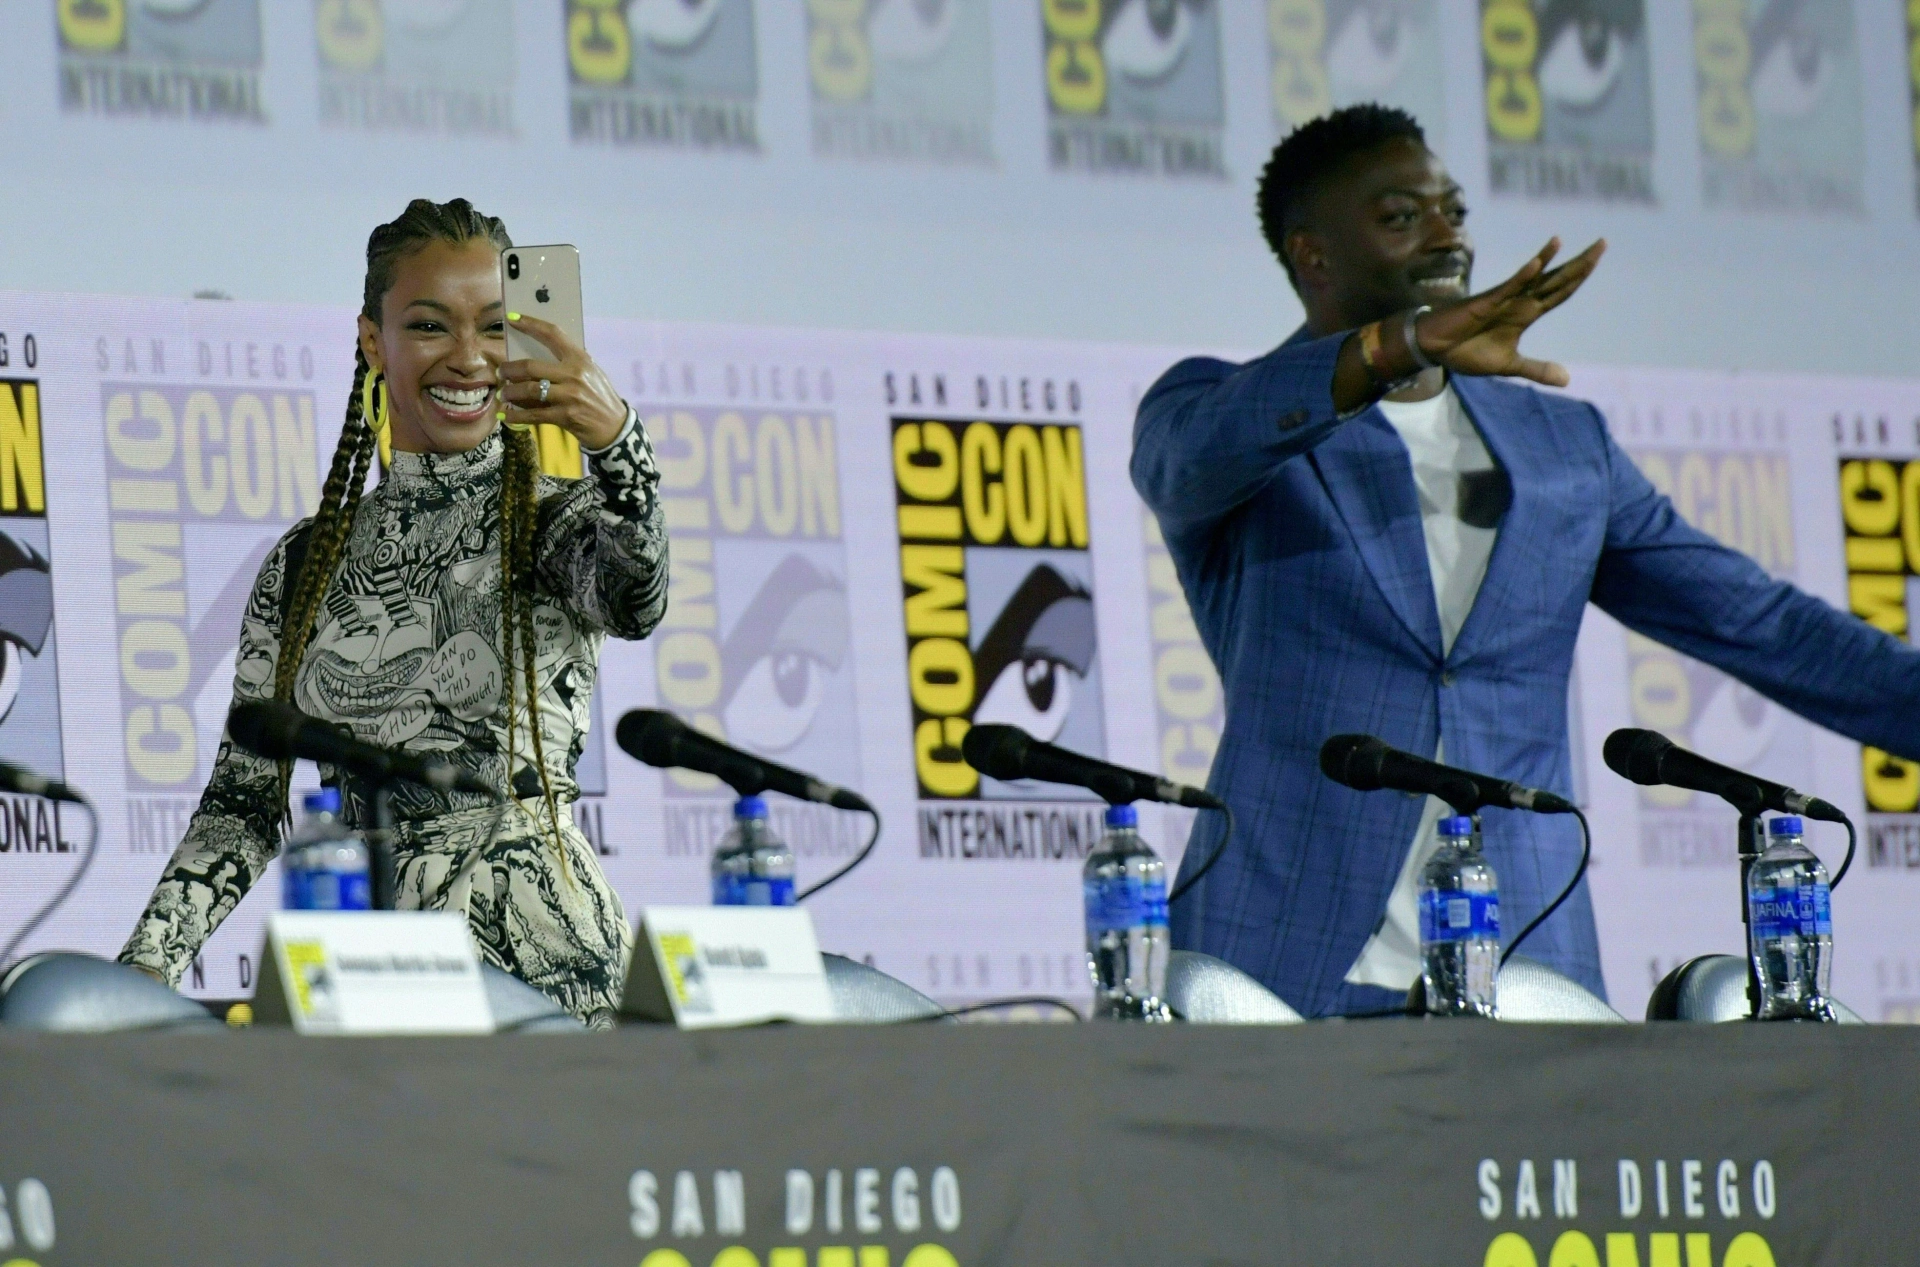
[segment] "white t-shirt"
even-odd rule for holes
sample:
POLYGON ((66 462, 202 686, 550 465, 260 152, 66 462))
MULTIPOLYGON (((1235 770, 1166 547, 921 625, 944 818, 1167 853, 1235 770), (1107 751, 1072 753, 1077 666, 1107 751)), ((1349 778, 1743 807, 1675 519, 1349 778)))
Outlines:
MULTIPOLYGON (((1510 487, 1450 385, 1438 395, 1422 402, 1379 401, 1379 408, 1407 446, 1410 455, 1445 654, 1450 653, 1484 579, 1500 519, 1510 500, 1510 487)), ((1380 924, 1345 977, 1346 982, 1406 991, 1420 974, 1417 889, 1419 873, 1437 845, 1437 820, 1452 810, 1438 798, 1429 796, 1380 924)), ((1436 746, 1435 761, 1444 761, 1444 742, 1436 746)))

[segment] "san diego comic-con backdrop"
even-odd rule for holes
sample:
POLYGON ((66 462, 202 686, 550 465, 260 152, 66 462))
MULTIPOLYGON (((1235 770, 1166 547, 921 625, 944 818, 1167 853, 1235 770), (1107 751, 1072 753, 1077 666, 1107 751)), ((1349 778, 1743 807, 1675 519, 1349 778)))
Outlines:
MULTIPOLYGON (((1226 708, 1155 527, 1126 479, 1134 405, 1175 349, 601 321, 589 325, 592 348, 643 416, 658 448, 674 558, 667 618, 646 642, 607 644, 576 815, 628 905, 704 900, 707 850, 725 825, 729 796, 709 778, 639 766, 611 745, 611 722, 630 707, 666 707, 739 745, 865 791, 886 817, 881 845, 863 869, 812 903, 825 947, 861 956, 943 999, 1085 992, 1077 884, 1100 805, 1068 790, 997 784, 957 760, 969 724, 1002 721, 1090 754, 1203 782, 1226 708)), ((265 550, 315 503, 351 376, 350 309, 0 294, 0 756, 85 787, 102 811, 101 853, 92 877, 34 944, 116 951, 195 804, 228 706, 240 609, 265 550)), ((1833 798, 1863 824, 1862 856, 1836 903, 1836 992, 1876 1019, 1920 1017, 1912 904, 1920 881, 1920 767, 1839 739, 1594 612, 1582 633, 1572 700, 1580 793, 1597 827, 1592 880, 1611 997, 1632 1014, 1661 974, 1689 955, 1740 949, 1732 812, 1707 797, 1625 784, 1600 764, 1603 737, 1618 725, 1655 727, 1713 756, 1833 798)), ((1903 638, 1920 598, 1920 387, 1910 383, 1575 367, 1575 388, 1602 406, 1619 441, 1688 519, 1781 575, 1903 638)), ((13 927, 71 872, 85 825, 69 809, 17 796, 0 813, 0 926, 13 927)), ((244 994, 279 884, 271 872, 207 946, 187 984, 198 995, 244 994)), ((796 846, 803 885, 845 862, 865 839, 866 819, 774 797, 775 826, 796 846)), ((1149 811, 1147 835, 1177 860, 1189 823, 1184 811, 1149 811)), ((1821 826, 1813 843, 1837 859, 1839 832, 1821 826)), ((551 444, 549 464, 578 471, 578 457, 551 444)))
POLYGON ((1299 310, 1252 216, 1254 186, 1273 141, 1327 108, 1376 99, 1412 110, 1468 195, 1485 278, 1510 268, 1555 233, 1575 247, 1605 235, 1614 249, 1590 285, 1535 336, 1540 354, 1617 364, 1920 375, 1899 277, 1920 271, 1919 11, 1900 0, 842 0, 25 0, 0 7, 0 139, 9 160, 0 223, 9 288, 178 297, 209 289, 256 301, 343 303, 368 231, 417 194, 470 196, 529 241, 573 241, 585 251, 588 301, 601 316, 1232 347, 1275 343, 1299 310))
MULTIPOLYGON (((1124 473, 1134 400, 1167 364, 1201 347, 1241 354, 1284 338, 1299 310, 1255 230, 1252 189, 1274 139, 1330 107, 1377 99, 1414 111, 1471 202, 1485 280, 1557 234, 1613 244, 1593 282, 1531 337, 1535 353, 1569 361, 1631 455, 1694 523, 1864 619, 1906 638, 1920 569, 1920 364, 1901 278, 1920 270, 1920 7, 1893 0, 603 0, 38 0, 1 6, 0 385, 0 758, 62 775, 98 796, 105 822, 99 871, 36 943, 114 950, 194 806, 226 708, 239 608, 263 551, 313 505, 340 419, 365 233, 417 194, 471 196, 527 240, 581 245, 591 314, 592 336, 659 444, 676 563, 668 622, 650 641, 608 648, 576 813, 628 902, 695 899, 727 799, 710 781, 638 768, 609 741, 622 710, 652 704, 876 797, 889 829, 867 869, 816 903, 824 938, 948 999, 1082 990, 1074 878, 1098 805, 975 778, 953 756, 971 721, 1008 720, 1082 749, 1202 782, 1226 709, 1159 536, 1124 473)), ((1630 1014, 1676 960, 1740 945, 1728 813, 1700 797, 1627 786, 1598 761, 1612 727, 1647 725, 1863 813, 1862 856, 1839 901, 1838 991, 1869 1017, 1920 1018, 1920 945, 1903 917, 1920 878, 1920 769, 1835 738, 1594 613, 1581 644, 1572 697, 1578 790, 1599 827, 1593 883, 1613 1001, 1630 1014)), ((27 798, 0 814, 0 926, 14 926, 73 867, 80 820, 27 798)), ((209 945, 188 988, 221 997, 248 990, 273 876, 209 945)), ((808 880, 852 856, 866 825, 828 810, 776 807, 808 880)), ((1186 813, 1153 811, 1148 835, 1177 855, 1186 813)), ((570 474, 578 453, 554 442, 545 459, 570 474)))

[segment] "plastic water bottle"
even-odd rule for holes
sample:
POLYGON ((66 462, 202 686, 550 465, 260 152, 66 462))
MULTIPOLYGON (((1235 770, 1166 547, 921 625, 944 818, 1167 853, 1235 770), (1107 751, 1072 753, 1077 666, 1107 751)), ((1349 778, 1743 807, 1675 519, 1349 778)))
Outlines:
POLYGON ((1501 953, 1497 877, 1481 853, 1479 836, 1470 816, 1449 816, 1438 821, 1438 848, 1421 873, 1419 909, 1426 1009, 1429 1014, 1497 1017, 1495 978, 1501 953))
POLYGON ((741 906, 793 906, 795 858, 790 848, 775 835, 769 826, 766 802, 760 796, 744 796, 734 806, 734 825, 715 848, 711 861, 712 896, 714 905, 741 906))
POLYGON ((1110 806, 1105 815, 1105 835, 1083 867, 1083 883, 1088 961, 1094 989, 1094 1016, 1101 1019, 1170 1021, 1173 1014, 1163 999, 1170 946, 1165 862, 1139 837, 1137 811, 1132 804, 1110 806))
POLYGON ((345 911, 372 909, 370 852, 365 840, 340 821, 340 794, 336 788, 322 788, 303 797, 303 818, 290 836, 282 855, 283 907, 290 910, 345 911))
POLYGON ((1769 845, 1750 868, 1747 884, 1750 950, 1762 992, 1757 1020, 1836 1021, 1837 1017, 1828 996, 1831 967, 1832 935, 1828 870, 1803 843, 1803 822, 1798 816, 1778 816, 1768 822, 1769 845))

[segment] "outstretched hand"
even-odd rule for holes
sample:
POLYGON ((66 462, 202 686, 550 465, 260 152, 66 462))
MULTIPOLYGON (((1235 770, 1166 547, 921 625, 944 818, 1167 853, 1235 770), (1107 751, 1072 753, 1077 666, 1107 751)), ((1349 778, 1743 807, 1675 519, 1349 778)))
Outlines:
POLYGON ((1561 246, 1557 236, 1507 280, 1484 292, 1425 314, 1416 325, 1416 338, 1426 359, 1458 374, 1513 376, 1555 387, 1565 387, 1571 379, 1566 369, 1557 363, 1523 356, 1518 349, 1519 338, 1528 327, 1571 297, 1590 276, 1606 248, 1605 239, 1597 240, 1579 255, 1556 268, 1547 268, 1561 246))

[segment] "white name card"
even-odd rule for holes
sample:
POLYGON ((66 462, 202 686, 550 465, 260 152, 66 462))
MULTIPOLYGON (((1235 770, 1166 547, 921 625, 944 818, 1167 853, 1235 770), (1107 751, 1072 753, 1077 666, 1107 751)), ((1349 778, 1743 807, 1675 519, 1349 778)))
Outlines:
POLYGON ((491 1034, 494 1024, 465 918, 450 912, 277 912, 269 917, 254 1008, 257 1023, 290 1023, 301 1034, 331 1035, 491 1034))
POLYGON ((640 1019, 671 1022, 688 1029, 746 1025, 781 1020, 825 1023, 836 1019, 810 914, 794 907, 701 906, 697 907, 651 906, 643 909, 623 999, 623 1013, 640 1019))

